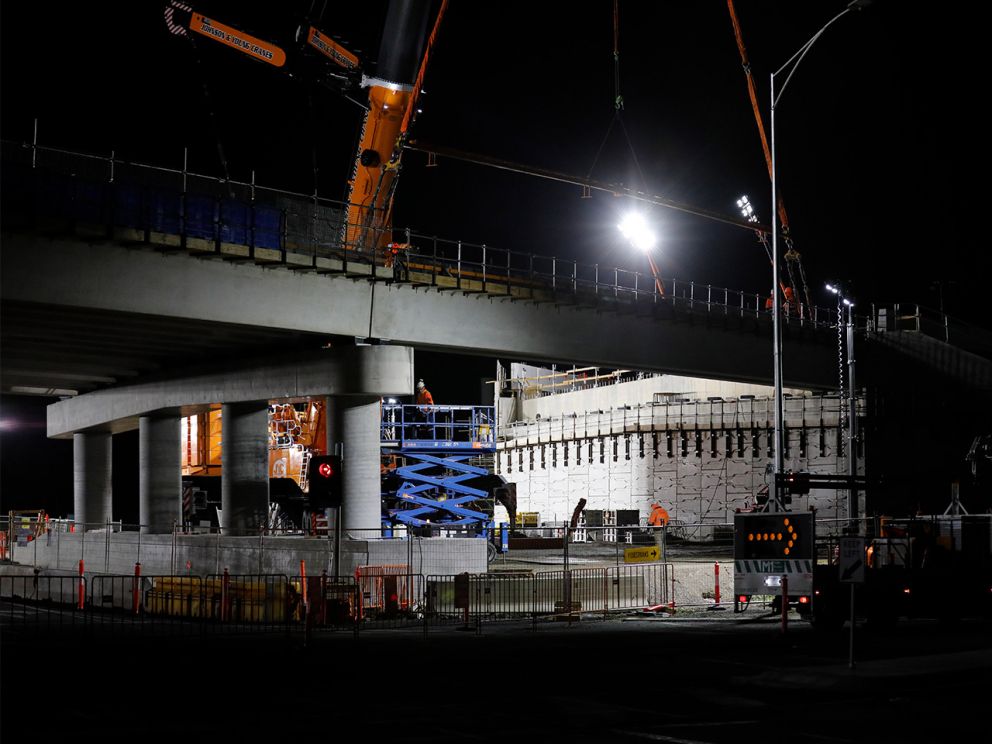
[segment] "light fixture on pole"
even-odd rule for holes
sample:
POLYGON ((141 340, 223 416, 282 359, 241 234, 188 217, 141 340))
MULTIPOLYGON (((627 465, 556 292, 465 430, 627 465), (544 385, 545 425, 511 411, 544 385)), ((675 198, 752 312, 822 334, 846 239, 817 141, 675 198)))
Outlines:
POLYGON ((634 247, 644 252, 648 260, 653 276, 656 291, 661 295, 665 295, 664 286, 657 267, 651 252, 658 242, 657 235, 640 212, 631 212, 626 214, 618 225, 618 229, 634 247))
POLYGON ((848 508, 849 527, 853 533, 857 528, 857 520, 859 516, 858 499, 858 490, 856 486, 857 468, 857 406, 854 343, 855 329, 854 302, 845 296, 839 285, 827 283, 825 288, 836 296, 837 305, 838 356, 840 400, 844 399, 844 387, 842 351, 844 345, 842 341, 843 335, 846 331, 846 352, 848 377, 847 384, 848 412, 848 473, 851 480, 849 491, 848 508), (847 311, 846 323, 844 317, 844 307, 847 311))
MULTIPOLYGON (((779 289, 778 254, 778 198, 776 176, 775 125, 775 112, 780 99, 796 70, 812 46, 831 25, 851 11, 868 5, 871 0, 853 0, 846 8, 831 19, 791 56, 785 64, 770 75, 770 120, 772 243, 772 297, 778 298, 779 289), (776 94, 774 78, 788 69, 788 73, 780 91, 776 94)), ((775 478, 774 499, 769 500, 772 509, 783 509, 783 504, 778 488, 778 475, 784 471, 784 411, 783 404, 780 313, 776 310, 779 302, 775 302, 773 316, 773 366, 774 388, 774 472, 775 478)))
POLYGON ((742 216, 749 222, 754 223, 758 223, 758 218, 754 211, 753 206, 746 195, 742 195, 736 202, 742 216))

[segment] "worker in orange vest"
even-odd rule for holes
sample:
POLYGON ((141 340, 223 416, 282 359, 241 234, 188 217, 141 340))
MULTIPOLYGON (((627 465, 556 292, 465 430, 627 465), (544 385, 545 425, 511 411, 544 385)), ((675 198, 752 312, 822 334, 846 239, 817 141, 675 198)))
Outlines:
POLYGON ((434 403, 431 393, 425 386, 423 379, 419 379, 417 385, 416 400, 416 404, 420 406, 432 406, 434 403))
POLYGON ((663 527, 667 525, 669 521, 669 515, 666 509, 656 502, 650 505, 652 510, 651 514, 648 520, 648 526, 663 527))
POLYGON ((773 309, 775 304, 774 295, 770 294, 766 299, 765 304, 765 311, 771 313, 773 309))
MULTIPOLYGON (((434 414, 432 406, 434 405, 433 397, 425 385, 423 379, 417 381, 416 392, 417 416, 418 420, 431 425, 434 423, 434 414)), ((432 426, 426 427, 414 427, 418 432, 418 438, 422 436, 433 439, 435 435, 431 431, 432 426)))
POLYGON ((791 286, 786 286, 784 289, 784 297, 783 310, 785 315, 789 315, 794 302, 794 292, 791 286))

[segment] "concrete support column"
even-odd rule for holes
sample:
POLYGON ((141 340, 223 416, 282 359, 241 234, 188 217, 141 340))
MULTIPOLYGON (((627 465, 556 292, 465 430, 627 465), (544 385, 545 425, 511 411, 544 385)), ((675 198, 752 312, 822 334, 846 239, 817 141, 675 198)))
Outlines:
POLYGON ((337 446, 342 457, 343 481, 343 527, 352 539, 368 539, 376 536, 381 527, 380 423, 380 398, 376 396, 338 396, 328 400, 331 412, 329 419, 328 441, 329 451, 334 452, 337 446))
POLYGON ((74 512, 77 531, 98 528, 112 518, 112 441, 110 433, 94 432, 90 433, 73 433, 74 512))
POLYGON ((181 521, 181 420, 178 416, 162 417, 144 416, 139 418, 139 520, 142 533, 163 534, 170 533, 175 522, 181 521))
POLYGON ((222 404, 222 528, 230 534, 239 535, 257 531, 266 519, 269 501, 268 446, 268 404, 265 400, 245 403, 222 404))

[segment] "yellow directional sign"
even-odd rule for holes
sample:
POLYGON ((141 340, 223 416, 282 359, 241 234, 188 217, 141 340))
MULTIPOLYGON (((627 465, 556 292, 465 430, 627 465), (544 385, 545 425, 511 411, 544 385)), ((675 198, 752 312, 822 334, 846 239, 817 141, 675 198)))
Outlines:
POLYGON ((650 547, 628 548, 624 549, 624 563, 636 563, 655 562, 661 560, 661 551, 656 545, 650 547))

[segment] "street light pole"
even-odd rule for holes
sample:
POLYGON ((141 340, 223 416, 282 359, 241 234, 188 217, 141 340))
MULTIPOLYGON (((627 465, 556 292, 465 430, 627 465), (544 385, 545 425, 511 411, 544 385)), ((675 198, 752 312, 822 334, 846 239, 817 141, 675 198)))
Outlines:
POLYGON ((852 534, 860 533, 858 519, 860 515, 858 500, 858 490, 855 484, 855 480, 857 476, 857 402, 855 376, 854 338, 855 334, 854 311, 854 304, 847 302, 848 317, 847 328, 847 352, 849 395, 849 423, 848 427, 849 443, 848 455, 849 473, 851 480, 849 492, 848 515, 849 523, 852 528, 852 534))
POLYGON ((775 93, 775 72, 770 75, 771 102, 770 125, 771 179, 772 279, 773 283, 771 295, 774 299, 772 304, 773 324, 774 442, 774 499, 769 500, 776 511, 783 507, 783 503, 778 488, 778 475, 784 471, 784 422, 781 355, 781 335, 779 297, 778 207, 776 174, 775 123, 776 98, 775 93))
POLYGON ((799 65, 812 46, 828 27, 852 10, 861 8, 868 4, 869 0, 853 0, 847 7, 828 22, 818 31, 781 67, 770 75, 770 126, 772 237, 773 321, 774 447, 774 499, 769 499, 776 511, 784 507, 778 489, 778 475, 784 471, 784 418, 782 364, 782 344, 779 295, 778 210, 777 177, 775 139, 775 114, 778 102, 799 65), (777 95, 775 89, 775 77, 791 66, 786 79, 777 95))
POLYGON ((837 304, 838 359, 839 389, 839 417, 843 406, 844 389, 843 368, 843 339, 846 332, 846 352, 848 372, 848 471, 850 478, 850 486, 848 490, 848 527, 851 534, 859 532, 858 490, 856 485, 857 469, 857 407, 854 346, 855 328, 854 303, 844 296, 839 285, 827 284, 825 288, 836 296, 837 304), (843 309, 847 308, 847 321, 844 320, 843 309))

